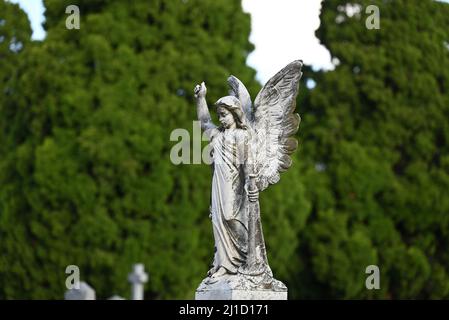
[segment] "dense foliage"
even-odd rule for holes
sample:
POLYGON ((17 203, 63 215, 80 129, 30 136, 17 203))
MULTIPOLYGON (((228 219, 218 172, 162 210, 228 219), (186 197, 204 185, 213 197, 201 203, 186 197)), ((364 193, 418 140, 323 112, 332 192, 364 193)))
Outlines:
MULTIPOLYGON (((0 298, 62 298, 65 290, 65 267, 74 264, 80 266, 81 278, 93 286, 101 299, 117 294, 130 297, 126 278, 132 263, 143 262, 150 275, 145 298, 192 298, 196 287, 204 276, 213 257, 212 232, 208 214, 211 172, 207 165, 174 165, 170 160, 170 134, 176 127, 191 130, 196 114, 191 90, 198 81, 207 81, 209 105, 227 93, 226 77, 235 73, 248 87, 253 98, 260 88, 253 70, 244 63, 253 47, 249 41, 250 16, 242 11, 240 0, 135 0, 45 0, 47 37, 41 42, 30 40, 30 28, 25 14, 14 4, 0 1, 0 298), (76 3, 81 11, 81 30, 67 30, 65 7, 76 3)), ((449 147, 449 5, 431 0, 357 1, 323 1, 320 29, 316 33, 338 63, 333 71, 319 72, 306 68, 297 107, 303 119, 298 135, 300 146, 291 169, 281 177, 281 182, 261 194, 262 216, 270 263, 276 277, 288 284, 290 298, 449 298, 449 197, 449 147), (381 290, 365 289, 365 267, 378 264, 381 272, 381 290), (367 30, 365 8, 373 3, 380 8, 380 29, 367 30), (313 78, 317 86, 306 88, 313 78)))
MULTIPOLYGON (((0 296, 4 298, 62 298, 65 290, 65 267, 72 264, 80 266, 81 278, 96 288, 98 297, 105 298, 117 293, 129 298, 129 285, 126 279, 132 263, 143 262, 150 274, 150 280, 146 287, 146 298, 192 298, 195 287, 205 275, 213 254, 212 237, 208 217, 210 172, 207 166, 192 165, 176 166, 170 162, 170 132, 176 128, 192 128, 192 121, 196 115, 192 92, 195 82, 202 80, 208 81, 211 104, 227 91, 226 78, 230 73, 237 74, 254 88, 258 86, 254 79, 255 71, 245 66, 246 56, 253 49, 249 41, 250 17, 243 12, 239 1, 75 1, 45 0, 47 38, 42 42, 33 42, 16 53, 2 47, 8 56, 1 60, 2 77, 14 94, 0 98, 6 102, 0 105, 2 142, 0 164, 0 237, 0 296), (68 30, 65 26, 67 5, 78 4, 81 14, 80 30, 68 30)), ((0 32, 11 37, 10 29, 16 26, 21 38, 26 30, 12 16, 27 20, 16 5, 2 2, 1 18, 6 21, 0 32)))
POLYGON ((312 209, 302 241, 300 260, 305 264, 296 285, 301 291, 301 297, 364 298, 449 298, 449 199, 446 194, 449 189, 449 5, 441 2, 416 0, 370 1, 323 1, 320 30, 316 34, 330 51, 337 65, 334 71, 325 73, 309 71, 306 76, 316 82, 316 87, 306 93, 302 102, 303 125, 302 129, 303 148, 300 155, 306 168, 316 167, 317 171, 304 179, 312 209), (372 264, 378 265, 381 273, 380 290, 368 291, 365 287, 365 267, 372 264), (372 12, 366 13, 368 5, 377 5, 380 11, 380 29, 367 29, 365 22, 372 12))

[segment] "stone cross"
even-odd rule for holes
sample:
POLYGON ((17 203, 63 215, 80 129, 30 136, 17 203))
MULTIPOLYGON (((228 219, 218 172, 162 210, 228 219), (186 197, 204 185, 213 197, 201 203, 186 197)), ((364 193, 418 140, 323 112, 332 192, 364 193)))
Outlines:
POLYGON ((134 264, 133 267, 133 272, 128 275, 128 281, 130 282, 132 286, 132 290, 131 299, 134 300, 143 300, 144 292, 143 288, 145 283, 148 281, 148 275, 144 270, 144 265, 142 264, 134 264))

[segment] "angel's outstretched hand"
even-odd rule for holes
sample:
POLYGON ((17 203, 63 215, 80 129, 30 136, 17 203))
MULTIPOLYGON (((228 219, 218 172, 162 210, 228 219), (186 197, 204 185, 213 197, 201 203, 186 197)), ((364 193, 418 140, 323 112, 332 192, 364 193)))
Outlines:
POLYGON ((194 89, 195 98, 204 98, 206 96, 207 90, 206 86, 204 82, 203 81, 200 85, 196 85, 194 89))

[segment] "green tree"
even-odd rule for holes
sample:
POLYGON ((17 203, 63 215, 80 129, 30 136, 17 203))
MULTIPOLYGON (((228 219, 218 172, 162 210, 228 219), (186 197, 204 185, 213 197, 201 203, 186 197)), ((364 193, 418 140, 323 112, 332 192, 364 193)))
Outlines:
MULTIPOLYGON (((238 0, 140 1, 127 2, 110 0, 45 0, 47 38, 41 42, 32 42, 17 61, 17 68, 23 71, 14 86, 15 97, 7 97, 11 110, 1 105, 1 113, 9 115, 1 123, 0 131, 7 144, 2 150, 0 161, 0 252, 0 298, 61 298, 65 290, 65 266, 75 264, 80 267, 82 279, 90 283, 102 299, 116 292, 128 298, 129 287, 125 279, 133 262, 144 262, 151 278, 146 287, 146 298, 193 298, 194 290, 204 276, 213 257, 213 241, 208 209, 210 197, 210 169, 205 165, 173 165, 170 160, 170 149, 176 142, 169 142, 171 130, 178 128, 191 129, 196 115, 192 91, 195 84, 203 80, 207 82, 210 106, 228 91, 226 79, 229 74, 236 74, 255 96, 261 86, 254 80, 255 72, 244 64, 253 47, 249 42, 250 20, 238 0), (81 14, 81 30, 67 30, 65 7, 78 4, 81 14)), ((305 198, 300 203, 305 215, 307 204, 303 186, 298 184, 289 195, 278 186, 267 192, 262 203, 273 270, 283 280, 292 272, 297 240, 297 229, 305 223, 305 218, 297 213, 297 199, 305 198)), ((283 184, 295 185, 294 173, 285 176, 283 184)))
MULTIPOLYGON (((11 242, 18 237, 22 237, 22 232, 21 227, 10 223, 12 221, 5 213, 4 207, 9 206, 18 212, 20 209, 20 204, 11 199, 6 196, 9 192, 14 192, 15 188, 20 188, 19 182, 14 186, 5 184, 8 174, 6 164, 9 160, 7 158, 10 151, 15 146, 16 142, 23 141, 24 137, 17 126, 15 122, 11 121, 15 116, 16 112, 20 107, 17 101, 23 99, 17 89, 17 82, 24 70, 18 67, 18 64, 24 55, 24 51, 29 47, 30 43, 31 30, 28 19, 23 11, 21 11, 18 5, 0 1, 0 115, 0 227, 0 248, 9 238, 11 242)), ((13 275, 19 278, 23 276, 22 270, 20 264, 13 259, 9 259, 4 255, 0 255, 0 287, 5 288, 5 293, 0 293, 0 296, 6 296, 8 291, 11 295, 15 289, 7 286, 7 281, 16 282, 13 277, 9 278, 5 273, 7 269, 11 270, 13 275)), ((25 242, 15 248, 20 250, 27 246, 25 242)), ((27 256, 26 249, 23 253, 27 256)), ((28 286, 25 286, 24 290, 27 290, 28 286)))
MULTIPOLYGON (((17 66, 20 59, 23 55, 23 51, 29 46, 31 31, 30 25, 25 13, 21 10, 17 4, 7 3, 2 1, 0 4, 0 94, 0 106, 2 114, 0 118, 1 128, 4 128, 14 110, 14 106, 12 103, 12 97, 17 98, 17 92, 13 89, 16 84, 18 78, 21 71, 17 66)), ((7 147, 6 138, 2 129, 0 132, 0 151, 7 147)))
POLYGON ((298 273, 294 285, 299 291, 298 297, 363 298, 449 298, 449 199, 446 194, 449 187, 449 125, 447 120, 449 115, 449 4, 429 0, 365 1, 340 1, 323 1, 320 27, 316 34, 329 50, 337 63, 335 70, 327 72, 314 72, 308 69, 304 77, 316 81, 316 87, 308 90, 300 97, 303 115, 301 164, 307 195, 312 203, 312 211, 305 231, 300 237, 299 259, 304 264, 298 273), (369 291, 365 287, 365 267, 372 264, 378 265, 381 272, 380 290, 369 291), (380 10, 380 29, 368 30, 364 24, 369 15, 365 10, 370 5, 376 5, 380 10))

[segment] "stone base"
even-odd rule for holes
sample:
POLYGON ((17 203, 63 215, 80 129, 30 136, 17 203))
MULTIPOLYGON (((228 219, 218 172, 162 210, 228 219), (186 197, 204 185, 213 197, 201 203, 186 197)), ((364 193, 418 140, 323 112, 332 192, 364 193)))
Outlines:
POLYGON ((196 291, 195 300, 287 300, 288 291, 283 283, 273 278, 272 275, 264 275, 255 277, 238 274, 239 275, 226 275, 219 279, 212 282, 210 278, 205 278, 196 291))
POLYGON ((256 291, 240 290, 207 290, 205 291, 196 291, 195 300, 287 300, 287 292, 279 292, 263 290, 256 291))

